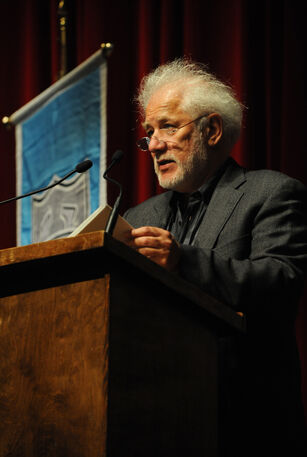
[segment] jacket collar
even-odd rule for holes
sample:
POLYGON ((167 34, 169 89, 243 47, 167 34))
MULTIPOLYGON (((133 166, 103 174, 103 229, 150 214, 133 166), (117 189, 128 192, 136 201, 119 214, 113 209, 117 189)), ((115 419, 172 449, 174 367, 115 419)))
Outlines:
POLYGON ((231 157, 228 161, 228 165, 225 171, 217 185, 209 204, 203 221, 201 224, 195 240, 195 245, 199 244, 205 248, 213 248, 216 240, 221 231, 233 212, 236 206, 242 197, 244 192, 241 186, 246 181, 245 170, 238 165, 231 157))

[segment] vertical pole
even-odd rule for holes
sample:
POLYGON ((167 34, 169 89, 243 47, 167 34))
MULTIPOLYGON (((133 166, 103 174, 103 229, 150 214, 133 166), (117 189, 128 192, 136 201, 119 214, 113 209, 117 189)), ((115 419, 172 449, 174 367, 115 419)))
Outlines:
POLYGON ((64 76, 67 72, 67 8, 66 10, 65 0, 60 0, 58 6, 59 29, 60 53, 60 62, 59 79, 64 76))

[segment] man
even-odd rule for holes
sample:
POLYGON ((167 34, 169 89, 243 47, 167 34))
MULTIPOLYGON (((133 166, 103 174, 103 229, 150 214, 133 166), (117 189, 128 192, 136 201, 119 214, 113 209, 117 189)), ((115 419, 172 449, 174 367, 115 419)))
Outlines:
POLYGON ((151 154, 160 185, 168 191, 129 210, 124 217, 136 228, 131 231, 133 247, 156 263, 197 285, 210 294, 247 316, 248 330, 246 380, 244 395, 248 396, 248 404, 238 430, 249 442, 249 452, 241 455, 275 456, 284 451, 290 455, 302 455, 304 422, 300 400, 299 369, 295 339, 294 324, 298 301, 302 290, 307 262, 307 196, 305 187, 299 182, 280 173, 266 170, 249 172, 239 167, 229 154, 240 133, 242 114, 242 107, 235 97, 231 89, 206 71, 204 66, 182 59, 178 59, 155 70, 143 80, 138 98, 146 134, 138 143, 139 147, 151 154))

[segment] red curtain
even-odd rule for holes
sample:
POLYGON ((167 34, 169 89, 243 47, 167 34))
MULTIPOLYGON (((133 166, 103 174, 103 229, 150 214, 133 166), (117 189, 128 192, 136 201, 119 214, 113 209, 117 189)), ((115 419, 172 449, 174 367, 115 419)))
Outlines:
MULTIPOLYGON (((97 50, 102 42, 112 42, 115 47, 108 64, 108 155, 112 155, 118 147, 127 153, 113 174, 124 184, 125 194, 122 211, 160 191, 153 174, 150 158, 136 148, 135 141, 142 133, 132 101, 141 77, 159 63, 184 55, 206 63, 215 74, 232 85, 246 108, 242 138, 233 151, 233 155, 242 165, 254 168, 269 168, 279 170, 299 179, 307 185, 307 162, 305 157, 304 132, 306 125, 305 93, 306 67, 305 61, 306 47, 303 7, 292 0, 271 1, 267 0, 250 1, 238 0, 136 0, 111 2, 106 0, 67 0, 68 22, 68 61, 70 69, 80 63, 97 50)), ((0 3, 0 46, 1 52, 0 93, 0 117, 11 114, 55 81, 59 70, 59 54, 57 38, 57 19, 58 0, 13 0, 0 3)), ((0 127, 0 200, 15 195, 14 131, 0 127)), ((307 409, 307 339, 305 330, 307 322, 306 297, 301 304, 297 326, 297 333, 302 365, 304 401, 307 409)), ((15 246, 15 206, 1 206, 1 227, 0 248, 15 246)), ((109 202, 113 203, 117 190, 109 188, 109 202)))

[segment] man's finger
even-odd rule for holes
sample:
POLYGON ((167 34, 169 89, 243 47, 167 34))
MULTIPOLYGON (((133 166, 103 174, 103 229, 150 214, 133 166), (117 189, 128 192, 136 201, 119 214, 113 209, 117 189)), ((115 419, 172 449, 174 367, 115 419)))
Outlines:
POLYGON ((135 229, 132 229, 131 233, 132 237, 152 236, 158 236, 162 234, 160 233, 166 232, 165 230, 160 228, 147 226, 146 226, 135 229))
POLYGON ((143 237, 138 237, 134 238, 134 244, 137 248, 142 247, 146 247, 159 248, 161 245, 161 241, 160 239, 156 237, 142 236, 143 237))

